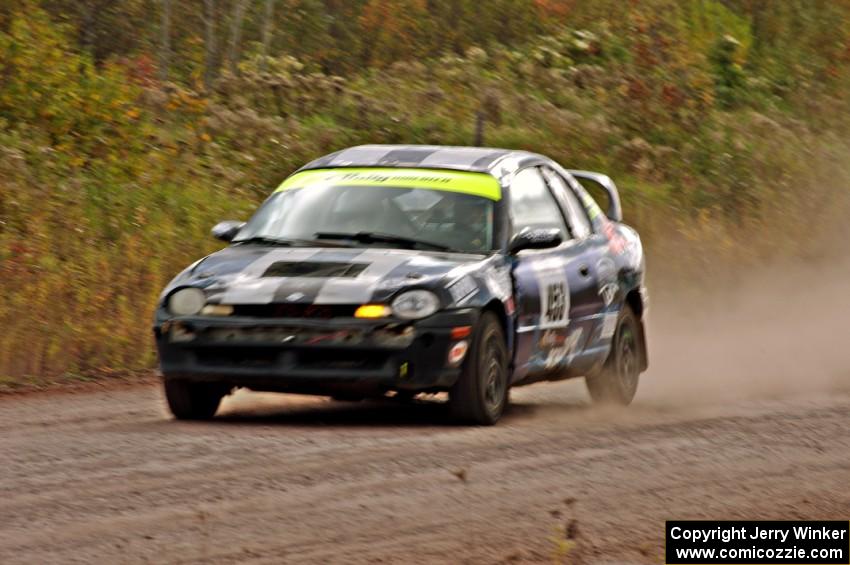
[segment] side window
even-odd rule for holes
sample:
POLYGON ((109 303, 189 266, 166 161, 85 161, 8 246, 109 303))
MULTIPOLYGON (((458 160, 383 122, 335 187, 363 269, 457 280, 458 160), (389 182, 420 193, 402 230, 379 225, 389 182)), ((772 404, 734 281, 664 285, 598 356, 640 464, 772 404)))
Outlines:
POLYGON ((545 169, 546 178, 552 188, 553 193, 557 195, 558 199, 562 204, 567 212, 568 219, 573 232, 573 236, 578 239, 582 239, 588 237, 592 232, 592 228, 586 212, 575 193, 562 177, 553 171, 545 169))
POLYGON ((527 228, 532 229, 559 229, 564 240, 569 239, 569 234, 567 230, 560 210, 540 172, 537 168, 528 168, 517 173, 511 185, 510 202, 510 211, 513 224, 514 235, 527 228))

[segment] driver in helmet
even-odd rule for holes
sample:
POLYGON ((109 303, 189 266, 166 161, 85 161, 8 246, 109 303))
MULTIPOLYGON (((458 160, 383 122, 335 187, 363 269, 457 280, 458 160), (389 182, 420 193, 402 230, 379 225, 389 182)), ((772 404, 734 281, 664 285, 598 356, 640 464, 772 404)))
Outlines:
POLYGON ((487 204, 478 198, 459 198, 455 206, 455 228, 458 234, 459 248, 466 250, 479 251, 487 251, 489 247, 490 216, 487 204))

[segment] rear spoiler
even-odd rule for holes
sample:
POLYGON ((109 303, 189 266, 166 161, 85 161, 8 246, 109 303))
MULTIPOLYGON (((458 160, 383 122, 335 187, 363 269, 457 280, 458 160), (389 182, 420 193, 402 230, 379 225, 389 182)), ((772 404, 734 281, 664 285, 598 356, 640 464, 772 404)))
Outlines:
POLYGON ((622 222, 622 209, 618 190, 612 179, 606 175, 599 173, 589 171, 575 170, 568 170, 568 172, 582 183, 592 183, 601 187, 606 193, 608 197, 608 203, 606 216, 610 219, 617 222, 622 222))

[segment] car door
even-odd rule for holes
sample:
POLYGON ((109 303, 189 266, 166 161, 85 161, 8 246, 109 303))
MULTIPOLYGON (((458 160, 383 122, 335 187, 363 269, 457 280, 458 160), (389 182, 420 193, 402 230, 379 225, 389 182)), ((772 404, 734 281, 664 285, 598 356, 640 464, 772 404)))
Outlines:
POLYGON ((563 376, 567 376, 572 360, 583 351, 588 335, 585 327, 587 314, 594 310, 595 293, 592 289, 594 283, 591 266, 585 257, 587 238, 574 238, 562 208, 545 178, 546 172, 539 167, 531 167, 517 172, 510 186, 509 212, 512 232, 516 234, 525 229, 558 229, 563 239, 562 245, 549 249, 520 251, 513 259, 513 275, 516 294, 517 322, 514 381, 563 376))
POLYGON ((582 330, 585 337, 582 351, 576 353, 570 367, 570 373, 581 374, 607 356, 610 338, 616 321, 622 299, 617 262, 612 253, 608 236, 595 231, 588 212, 574 186, 575 181, 548 167, 544 167, 543 172, 552 192, 564 211, 580 251, 579 266, 589 274, 574 291, 583 294, 575 298, 580 307, 573 313, 577 324, 582 330))

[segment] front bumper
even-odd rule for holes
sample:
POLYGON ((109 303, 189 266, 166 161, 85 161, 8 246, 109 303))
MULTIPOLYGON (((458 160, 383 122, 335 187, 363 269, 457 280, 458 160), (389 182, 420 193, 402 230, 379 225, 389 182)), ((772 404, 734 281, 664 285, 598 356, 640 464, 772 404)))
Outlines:
POLYGON ((414 322, 366 320, 351 318, 338 318, 325 320, 280 318, 212 317, 191 316, 159 321, 153 328, 163 377, 223 383, 259 390, 321 394, 348 391, 379 393, 388 390, 446 390, 457 380, 461 368, 448 365, 447 357, 450 347, 458 341, 452 338, 453 328, 476 325, 479 313, 475 309, 439 312, 426 319, 414 322))

